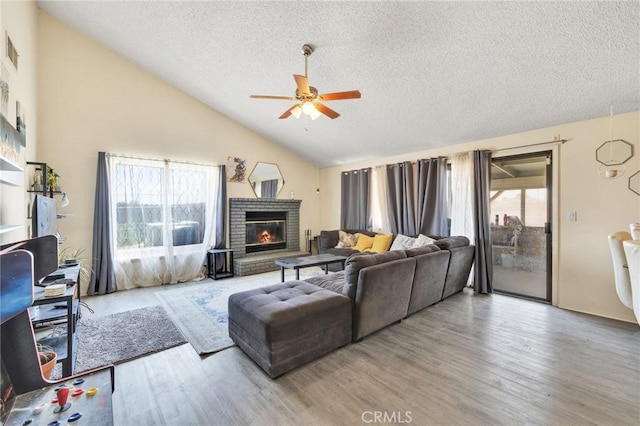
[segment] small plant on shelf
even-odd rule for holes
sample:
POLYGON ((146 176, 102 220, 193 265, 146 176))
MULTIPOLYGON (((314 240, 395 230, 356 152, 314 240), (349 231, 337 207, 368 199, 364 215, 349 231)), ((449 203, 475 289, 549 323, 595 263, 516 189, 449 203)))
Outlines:
POLYGON ((53 370, 57 362, 57 355, 54 350, 50 347, 45 345, 38 344, 38 353, 42 374, 45 379, 49 379, 53 370))
POLYGON ((51 191, 58 191, 59 189, 58 183, 59 175, 53 168, 48 168, 47 171, 47 181, 48 189, 51 191))
POLYGON ((58 261, 60 266, 67 266, 77 264, 80 266, 80 278, 83 283, 88 283, 91 277, 92 267, 86 263, 88 262, 84 257, 84 249, 81 248, 73 249, 69 247, 66 247, 59 251, 58 257, 58 261))

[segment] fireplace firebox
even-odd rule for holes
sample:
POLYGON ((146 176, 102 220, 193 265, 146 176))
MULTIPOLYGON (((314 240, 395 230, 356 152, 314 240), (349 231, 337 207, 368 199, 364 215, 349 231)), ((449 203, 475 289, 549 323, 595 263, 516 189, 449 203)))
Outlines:
POLYGON ((287 249, 286 220, 286 212, 267 212, 246 212, 245 224, 246 230, 246 242, 245 249, 246 253, 252 253, 272 250, 287 249))

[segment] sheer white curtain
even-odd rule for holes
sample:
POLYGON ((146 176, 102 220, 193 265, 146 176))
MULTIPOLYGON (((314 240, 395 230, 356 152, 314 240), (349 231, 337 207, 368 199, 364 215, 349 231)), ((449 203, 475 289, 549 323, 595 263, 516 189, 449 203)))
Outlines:
POLYGON ((473 224, 472 184, 473 180, 473 162, 472 153, 468 152, 454 154, 451 161, 451 235, 457 235, 466 236, 472 243, 475 239, 473 224))
POLYGON ((208 248, 214 244, 216 220, 216 194, 221 184, 218 167, 166 161, 134 158, 110 155, 109 162, 111 181, 111 200, 113 231, 112 240, 116 278, 119 290, 181 282, 203 278, 202 267, 208 248))
POLYGON ((371 225, 371 230, 378 233, 390 233, 390 225, 388 213, 388 203, 387 172, 387 166, 383 165, 372 168, 370 197, 371 201, 371 215, 370 219, 371 225))
MULTIPOLYGON (((471 152, 465 152, 454 154, 451 159, 451 230, 451 236, 465 236, 469 239, 471 244, 475 244, 473 193, 473 156, 471 152)), ((472 285, 474 273, 472 268, 468 281, 468 285, 472 285)))

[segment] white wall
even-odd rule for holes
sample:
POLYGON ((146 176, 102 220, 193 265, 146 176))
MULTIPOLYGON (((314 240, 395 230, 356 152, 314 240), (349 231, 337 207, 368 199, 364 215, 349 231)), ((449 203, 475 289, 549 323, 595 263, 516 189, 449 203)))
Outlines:
MULTIPOLYGON (((0 1, 0 32, 2 39, 0 46, 0 60, 8 72, 10 86, 8 116, 7 120, 15 126, 16 122, 16 101, 19 101, 26 116, 26 146, 21 149, 18 165, 25 169, 25 161, 36 156, 37 124, 36 69, 37 60, 36 43, 37 9, 34 2, 14 2, 0 1), (6 55, 5 33, 9 35, 19 55, 17 71, 6 55)), ((6 243, 20 240, 28 237, 27 230, 27 176, 24 172, 18 186, 10 186, 0 182, 0 224, 7 225, 24 225, 21 229, 0 235, 0 243, 6 243)))
MULTIPOLYGON (((74 248, 83 248, 88 258, 91 252, 94 197, 97 156, 98 151, 221 165, 226 164, 228 155, 246 159, 249 172, 259 160, 278 164, 286 182, 279 198, 289 198, 291 189, 295 191, 295 199, 301 199, 301 247, 304 247, 304 229, 314 229, 318 219, 318 168, 240 125, 86 37, 44 12, 39 11, 38 48, 39 69, 38 80, 39 118, 38 161, 47 162, 59 172, 61 188, 68 194, 71 204, 63 210, 74 215, 59 222, 60 230, 67 240, 65 245, 74 248)), ((228 197, 255 198, 248 183, 228 183, 228 197)))
MULTIPOLYGON (((625 175, 617 179, 607 180, 598 176, 598 164, 595 159, 595 151, 604 141, 609 140, 609 117, 564 125, 428 151, 423 151, 372 161, 355 163, 338 167, 322 169, 320 173, 321 202, 320 229, 335 229, 339 227, 340 200, 340 171, 422 158, 426 158, 476 149, 488 149, 500 154, 514 154, 520 151, 499 151, 509 148, 553 140, 556 134, 569 141, 558 147, 557 169, 559 173, 555 183, 559 198, 555 207, 557 220, 554 228, 556 243, 553 248, 556 262, 553 293, 553 303, 559 307, 602 316, 635 322, 632 312, 620 303, 615 292, 612 265, 606 235, 619 230, 628 230, 629 223, 640 221, 640 197, 627 189, 628 177, 640 170, 640 114, 636 112, 615 116, 613 124, 613 138, 626 140, 634 145, 634 157, 625 164, 625 175), (569 211, 578 212, 578 222, 568 222, 569 211)), ((528 149, 539 150, 548 149, 548 146, 528 149)))

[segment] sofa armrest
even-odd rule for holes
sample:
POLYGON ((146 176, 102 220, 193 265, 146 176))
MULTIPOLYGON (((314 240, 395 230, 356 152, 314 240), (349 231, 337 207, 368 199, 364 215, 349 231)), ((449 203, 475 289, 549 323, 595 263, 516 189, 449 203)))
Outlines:
POLYGON ((405 258, 368 267, 361 269, 359 273, 353 312, 353 340, 357 341, 374 332, 405 318, 408 310, 416 262, 415 258, 405 258))
POLYGON ((318 253, 321 254, 325 253, 327 249, 333 248, 338 244, 339 238, 338 230, 331 230, 327 231, 321 231, 317 241, 318 249, 318 253))

